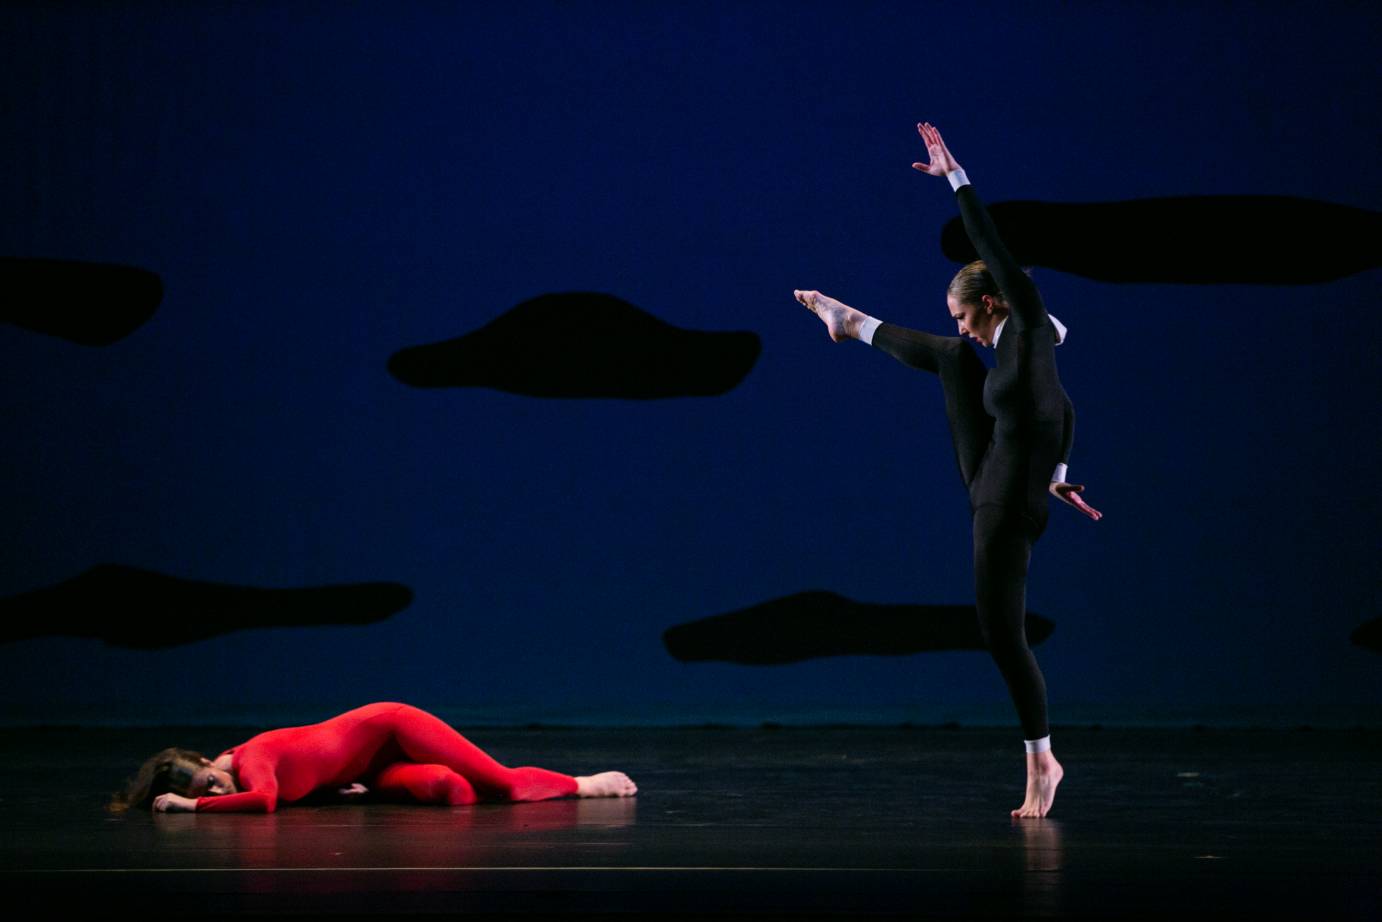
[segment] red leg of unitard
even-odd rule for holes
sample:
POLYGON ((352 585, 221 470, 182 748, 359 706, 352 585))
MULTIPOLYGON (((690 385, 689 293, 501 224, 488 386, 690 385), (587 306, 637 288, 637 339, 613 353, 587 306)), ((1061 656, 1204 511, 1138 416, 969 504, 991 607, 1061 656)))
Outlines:
POLYGON ((371 787, 373 793, 385 799, 426 804, 466 805, 475 803, 478 799, 474 787, 464 778, 444 765, 401 762, 384 767, 374 778, 371 787))
POLYGON ((545 769, 532 767, 507 768, 499 763, 439 718, 412 706, 399 705, 390 718, 393 739, 407 760, 416 763, 445 766, 460 776, 485 798, 518 801, 542 800, 575 794, 578 787, 574 777, 545 769))

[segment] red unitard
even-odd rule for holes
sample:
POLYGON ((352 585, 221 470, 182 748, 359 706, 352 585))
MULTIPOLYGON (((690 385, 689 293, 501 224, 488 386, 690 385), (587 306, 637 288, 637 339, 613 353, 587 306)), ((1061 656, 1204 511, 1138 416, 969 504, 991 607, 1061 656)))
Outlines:
POLYGON ((234 775, 241 793, 196 798, 196 812, 273 812, 279 802, 295 802, 318 790, 363 782, 378 795, 424 803, 467 804, 480 800, 535 801, 576 794, 577 784, 573 777, 536 767, 506 768, 440 719, 415 707, 397 703, 373 703, 314 725, 267 731, 230 750, 234 775))

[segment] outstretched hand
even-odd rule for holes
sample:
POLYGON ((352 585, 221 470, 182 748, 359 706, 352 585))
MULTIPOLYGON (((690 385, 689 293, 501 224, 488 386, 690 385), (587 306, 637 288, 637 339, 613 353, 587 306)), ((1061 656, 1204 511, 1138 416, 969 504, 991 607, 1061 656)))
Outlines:
POLYGON ((913 162, 912 168, 932 176, 942 177, 961 168, 946 146, 938 130, 928 123, 918 123, 917 130, 926 146, 927 152, 930 158, 930 163, 913 162))
POLYGON ((1086 488, 1081 484, 1071 484, 1054 480, 1049 487, 1049 491, 1060 500, 1080 511, 1094 521, 1099 521, 1102 517, 1102 513, 1086 504, 1079 494, 1086 488))

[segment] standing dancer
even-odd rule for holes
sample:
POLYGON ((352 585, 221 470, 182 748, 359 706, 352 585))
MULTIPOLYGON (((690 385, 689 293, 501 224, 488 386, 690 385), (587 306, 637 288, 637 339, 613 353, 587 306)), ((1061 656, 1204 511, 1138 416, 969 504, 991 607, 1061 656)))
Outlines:
POLYGON ((1102 516, 1079 496, 1084 486, 1065 482, 1073 435, 1074 411, 1057 375, 1053 348, 1065 339, 1066 328, 1047 313, 1035 286, 1009 254, 972 186, 933 125, 917 124, 931 162, 911 166, 927 175, 947 177, 956 195, 964 226, 981 259, 963 268, 949 284, 946 303, 961 336, 942 337, 882 322, 817 291, 794 291, 796 299, 823 319, 834 342, 857 338, 882 350, 907 365, 939 375, 955 451, 972 506, 976 603, 982 634, 1013 698, 1025 735, 1027 782, 1024 804, 1011 812, 1014 817, 1043 817, 1049 812, 1064 771, 1051 751, 1045 683, 1025 637, 1025 584, 1031 548, 1047 525, 1047 491, 1097 522, 1102 516), (996 350, 997 367, 990 373, 965 337, 996 350))

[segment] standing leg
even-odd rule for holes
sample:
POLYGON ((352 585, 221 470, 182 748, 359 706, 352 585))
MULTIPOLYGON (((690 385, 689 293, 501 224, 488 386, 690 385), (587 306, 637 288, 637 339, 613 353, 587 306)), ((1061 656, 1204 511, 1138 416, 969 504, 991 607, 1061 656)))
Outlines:
POLYGON ((981 633, 1009 689, 1028 744, 1028 780, 1025 804, 1013 812, 1013 816, 1046 816, 1064 772, 1050 751, 1045 680, 1027 643, 1025 631, 1025 584, 1035 526, 1019 513, 999 506, 983 505, 974 514, 974 558, 977 608, 981 633))
POLYGON ((1027 642, 1025 632, 1025 585, 1031 545, 1023 519, 1019 514, 999 506, 986 505, 978 508, 974 516, 974 562, 977 609, 982 636, 1009 689, 1021 722, 1025 738, 1035 740, 1048 736, 1046 690, 1043 677, 1027 642))

